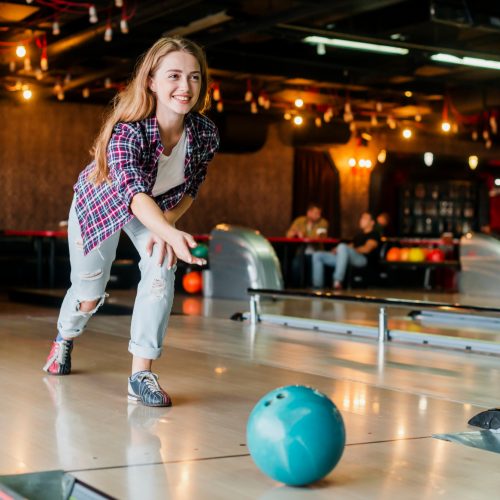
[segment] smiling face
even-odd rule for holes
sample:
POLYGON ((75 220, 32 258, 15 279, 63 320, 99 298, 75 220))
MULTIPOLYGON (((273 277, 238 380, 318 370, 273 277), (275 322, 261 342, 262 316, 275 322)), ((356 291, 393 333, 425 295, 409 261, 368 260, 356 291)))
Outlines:
POLYGON ((151 90, 155 93, 156 99, 157 114, 159 113, 169 115, 184 115, 188 113, 197 102, 200 94, 201 84, 201 75, 200 66, 196 58, 192 55, 183 51, 175 51, 169 53, 163 57, 155 73, 150 79, 149 85, 151 90))

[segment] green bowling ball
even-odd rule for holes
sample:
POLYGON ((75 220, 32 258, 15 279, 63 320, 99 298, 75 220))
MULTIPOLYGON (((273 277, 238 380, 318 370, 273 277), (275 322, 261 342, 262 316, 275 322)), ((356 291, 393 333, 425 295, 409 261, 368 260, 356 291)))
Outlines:
POLYGON ((206 259, 208 256, 208 249, 207 245, 203 244, 198 244, 195 248, 191 249, 191 251, 192 255, 199 258, 206 259))

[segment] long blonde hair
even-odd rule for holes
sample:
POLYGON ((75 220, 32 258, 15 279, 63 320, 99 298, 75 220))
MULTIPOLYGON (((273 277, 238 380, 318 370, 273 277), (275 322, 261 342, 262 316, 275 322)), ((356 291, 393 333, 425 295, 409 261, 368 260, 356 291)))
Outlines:
POLYGON ((119 122, 132 122, 139 121, 152 115, 156 107, 156 99, 149 87, 149 80, 156 72, 163 57, 172 52, 183 51, 193 55, 199 63, 201 74, 201 85, 199 97, 192 110, 202 113, 209 107, 209 92, 208 71, 205 54, 202 48, 190 40, 178 37, 163 37, 156 42, 138 61, 133 78, 121 92, 114 97, 112 108, 107 114, 91 151, 95 161, 95 166, 88 179, 96 185, 108 181, 109 168, 107 162, 107 148, 115 125, 119 122))

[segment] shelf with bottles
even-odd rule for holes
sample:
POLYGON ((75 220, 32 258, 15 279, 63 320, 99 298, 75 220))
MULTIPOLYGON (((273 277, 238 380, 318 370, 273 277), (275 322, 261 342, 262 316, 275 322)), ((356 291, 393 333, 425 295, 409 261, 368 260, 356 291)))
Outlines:
POLYGON ((449 181, 445 182, 434 182, 428 183, 420 182, 404 185, 401 193, 399 214, 400 218, 400 231, 401 235, 438 236, 444 232, 450 232, 456 236, 460 236, 468 231, 477 229, 476 190, 474 183, 466 181, 449 181))
POLYGON ((402 220, 401 234, 404 236, 413 235, 420 236, 435 237, 447 232, 451 233, 458 237, 467 232, 476 229, 475 220, 471 218, 455 217, 448 218, 434 217, 436 218, 421 216, 423 217, 407 217, 402 220))

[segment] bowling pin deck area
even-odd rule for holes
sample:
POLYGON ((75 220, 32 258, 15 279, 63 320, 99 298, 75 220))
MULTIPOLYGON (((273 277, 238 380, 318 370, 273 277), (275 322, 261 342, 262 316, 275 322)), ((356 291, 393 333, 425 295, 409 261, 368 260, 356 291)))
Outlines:
MULTIPOLYGON (((172 315, 162 358, 154 363, 154 370, 174 401, 172 409, 150 408, 128 403, 126 397, 130 360, 127 350, 130 316, 95 315, 84 335, 75 342, 72 376, 48 377, 41 369, 55 332, 56 309, 0 303, 0 388, 2 395, 0 415, 0 475, 61 469, 110 496, 126 499, 338 499, 383 498, 428 499, 441 498, 466 499, 497 498, 500 484, 500 454, 437 439, 432 435, 475 431, 466 422, 479 411, 500 405, 500 357, 394 343, 383 346, 366 339, 261 324, 254 326, 228 319, 235 311, 249 310, 246 303, 189 298, 199 303, 201 315, 172 315), (276 387, 292 384, 310 385, 329 396, 343 415, 346 428, 346 448, 338 465, 322 482, 296 489, 277 483, 262 474, 254 464, 246 446, 246 422, 253 407, 262 396, 276 387)), ((329 316, 340 312, 331 305, 282 301, 262 307, 301 310, 300 314, 329 316)), ((341 311, 351 322, 365 323, 376 320, 376 311, 364 306, 346 306, 341 311)), ((173 311, 182 312, 184 300, 177 297, 173 311)))

